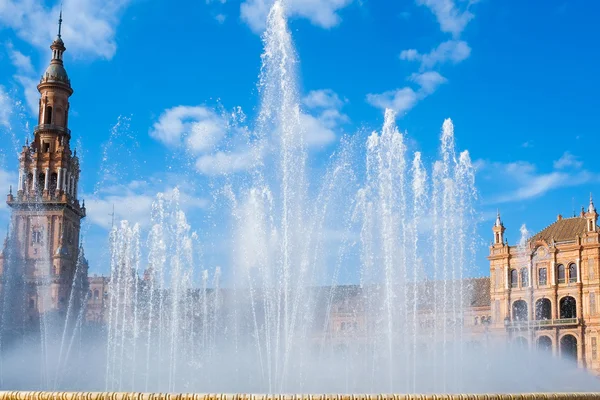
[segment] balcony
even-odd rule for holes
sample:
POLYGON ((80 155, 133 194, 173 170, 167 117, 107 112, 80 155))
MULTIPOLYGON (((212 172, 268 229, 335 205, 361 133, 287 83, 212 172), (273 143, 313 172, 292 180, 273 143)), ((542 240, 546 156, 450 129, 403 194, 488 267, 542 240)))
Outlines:
POLYGON ((573 326, 578 326, 582 321, 578 318, 562 318, 560 319, 537 320, 525 321, 506 321, 505 326, 509 329, 530 329, 551 328, 573 326))
POLYGON ((68 134, 70 135, 71 133, 70 129, 62 127, 57 125, 51 124, 39 124, 41 125, 37 125, 34 129, 34 133, 37 133, 43 131, 57 131, 68 134))

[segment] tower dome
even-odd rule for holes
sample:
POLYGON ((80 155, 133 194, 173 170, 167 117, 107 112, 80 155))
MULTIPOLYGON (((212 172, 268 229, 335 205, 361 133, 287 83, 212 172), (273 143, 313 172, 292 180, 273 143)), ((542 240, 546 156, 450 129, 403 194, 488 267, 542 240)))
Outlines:
POLYGON ((56 81, 64 83, 70 85, 70 82, 66 70, 62 64, 57 64, 51 63, 47 68, 42 77, 42 82, 49 82, 56 81))
POLYGON ((52 43, 50 47, 52 51, 52 58, 49 65, 43 75, 40 83, 53 83, 58 82, 66 84, 70 89, 70 81, 63 65, 63 54, 66 49, 61 36, 62 20, 62 10, 59 19, 59 26, 58 33, 55 39, 52 43))

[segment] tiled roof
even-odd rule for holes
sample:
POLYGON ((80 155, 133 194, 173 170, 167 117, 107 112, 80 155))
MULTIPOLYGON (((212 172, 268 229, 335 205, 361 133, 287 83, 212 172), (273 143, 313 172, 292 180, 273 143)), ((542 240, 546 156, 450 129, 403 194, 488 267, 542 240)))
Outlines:
POLYGON ((552 239, 558 242, 572 240, 576 239, 577 235, 582 236, 585 234, 587 225, 585 217, 573 217, 571 218, 564 218, 556 221, 532 237, 531 241, 543 240, 549 243, 552 239))
POLYGON ((482 277, 480 278, 475 278, 467 280, 471 288, 470 295, 471 293, 471 301, 466 305, 472 307, 481 307, 490 306, 491 302, 490 293, 490 277, 482 277))
MULTIPOLYGON (((490 305, 490 277, 482 277, 480 278, 467 278, 462 281, 424 281, 417 283, 416 293, 417 297, 417 306, 421 309, 430 309, 434 306, 433 303, 435 297, 434 293, 441 293, 446 292, 449 297, 458 299, 462 294, 463 297, 463 303, 465 307, 485 307, 490 305)), ((356 307, 368 296, 372 296, 376 297, 383 296, 384 288, 376 286, 368 288, 364 288, 354 285, 347 286, 327 287, 321 287, 316 290, 319 294, 316 303, 322 305, 318 309, 324 307, 330 300, 333 305, 340 305, 351 300, 347 305, 351 308, 356 307)), ((410 294, 415 293, 415 289, 410 283, 405 288, 397 287, 397 293, 402 293, 406 289, 410 294)), ((401 298, 401 294, 397 294, 401 298)))

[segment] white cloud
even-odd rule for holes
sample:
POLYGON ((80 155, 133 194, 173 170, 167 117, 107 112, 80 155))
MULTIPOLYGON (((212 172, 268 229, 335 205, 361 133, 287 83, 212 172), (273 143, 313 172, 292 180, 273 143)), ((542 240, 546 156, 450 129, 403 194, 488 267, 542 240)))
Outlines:
POLYGON ((413 108, 418 100, 418 95, 411 87, 404 87, 404 88, 388 91, 378 94, 367 94, 367 102, 376 107, 382 109, 393 109, 397 114, 401 114, 413 108))
POLYGON ((150 131, 150 136, 169 147, 176 148, 183 148, 196 158, 195 166, 198 171, 207 175, 215 175, 231 173, 247 169, 260 158, 260 150, 244 145, 239 145, 233 150, 226 150, 228 142, 227 138, 228 132, 239 142, 244 133, 242 128, 237 127, 237 122, 243 122, 245 117, 238 108, 231 115, 217 114, 213 109, 202 106, 176 106, 163 112, 150 131))
POLYGON ((14 78, 16 81, 20 83, 23 88, 26 103, 32 114, 37 117, 39 109, 39 101, 40 95, 37 89, 38 80, 28 76, 20 75, 15 75, 14 78))
POLYGON ((428 95, 432 93, 442 84, 447 82, 447 79, 441 75, 437 72, 433 71, 430 71, 419 74, 415 73, 411 75, 410 80, 416 83, 420 86, 421 96, 428 95))
POLYGON ((255 165, 259 158, 252 150, 243 151, 227 152, 219 151, 214 154, 207 154, 199 157, 196 163, 196 168, 202 173, 206 175, 219 175, 232 173, 246 170, 255 165))
MULTIPOLYGON (((115 221, 127 220, 131 223, 138 223, 145 228, 150 222, 150 217, 152 205, 156 198, 156 194, 160 192, 165 194, 167 199, 174 195, 174 187, 149 180, 151 181, 132 181, 126 184, 119 184, 105 187, 95 194, 82 196, 85 200, 87 212, 87 219, 93 224, 105 229, 110 229, 112 220, 111 216, 114 205, 115 221)), ((205 208, 208 203, 206 199, 194 196, 180 189, 180 205, 184 211, 205 208)))
POLYGON ((534 145, 533 141, 529 140, 526 141, 521 144, 521 147, 526 148, 530 148, 534 147, 534 145))
MULTIPOLYGON (((164 111, 149 132, 150 136, 167 146, 173 148, 183 148, 195 158, 195 166, 198 171, 206 175, 213 175, 227 174, 247 170, 259 164, 272 146, 268 144, 274 138, 268 137, 264 142, 260 140, 253 142, 247 128, 242 125, 245 121, 245 116, 239 107, 229 114, 218 114, 212 109, 201 106, 177 106, 164 111)), ((340 111, 346 101, 341 99, 332 89, 310 91, 302 101, 306 108, 300 115, 300 122, 305 144, 310 149, 319 149, 335 141, 344 124, 349 123, 349 117, 340 111)))
POLYGON ((418 101, 423 99, 436 91, 439 86, 448 80, 436 72, 431 71, 419 74, 412 74, 408 79, 420 86, 416 91, 410 87, 406 87, 399 89, 384 92, 380 94, 367 94, 367 103, 381 109, 391 109, 395 111, 397 115, 405 113, 414 107, 418 101))
POLYGON ((305 142, 308 147, 313 147, 324 146, 333 142, 336 138, 336 134, 332 128, 330 127, 320 119, 308 114, 301 114, 300 121, 302 128, 305 133, 305 142))
POLYGON ((340 131, 342 125, 348 123, 349 119, 347 115, 341 112, 341 109, 347 100, 342 100, 337 93, 330 89, 312 90, 302 99, 302 103, 307 107, 310 113, 302 113, 300 117, 300 122, 305 135, 305 143, 310 148, 323 147, 335 141, 338 131, 340 131))
POLYGON ((25 74, 33 74, 34 70, 30 57, 25 55, 19 51, 14 48, 13 44, 9 42, 7 45, 8 54, 12 64, 16 67, 19 72, 25 74))
POLYGON ((420 70, 429 69, 439 64, 450 62, 456 64, 468 58, 471 52, 471 49, 465 41, 459 40, 450 40, 440 44, 440 45, 426 54, 422 54, 414 49, 405 50, 401 52, 400 59, 410 61, 419 61, 421 64, 420 70))
POLYGON ((573 168, 578 169, 583 166, 583 162, 579 160, 579 158, 567 151, 558 159, 559 160, 554 161, 553 165, 555 169, 560 169, 573 168))
POLYGON ((323 89, 321 90, 314 90, 309 92, 302 100, 303 104, 310 108, 333 108, 338 109, 342 107, 346 101, 342 101, 337 93, 330 89, 323 89))
MULTIPOLYGON (((420 74, 412 74, 408 79, 421 87, 417 90, 407 87, 388 91, 378 94, 367 94, 367 102, 381 109, 390 108, 396 111, 397 115, 404 113, 411 109, 418 101, 435 92, 440 85, 448 81, 437 72, 429 71, 436 65, 448 62, 459 63, 470 56, 471 49, 466 42, 457 39, 474 15, 467 10, 463 11, 459 10, 453 0, 416 0, 417 4, 428 7, 436 17, 442 31, 452 33, 454 39, 443 42, 428 53, 423 54, 415 49, 408 49, 401 52, 399 57, 403 60, 420 62, 420 74)), ((478 0, 469 0, 468 5, 475 3, 478 0)))
POLYGON ((12 113, 12 103, 10 98, 4 87, 0 84, 0 126, 10 127, 10 117, 12 113))
MULTIPOLYGON (((67 48, 76 56, 100 57, 108 59, 112 58, 116 51, 115 31, 123 10, 130 4, 131 0, 113 0, 109 1, 97 0, 64 0, 62 4, 63 8, 63 24, 62 35, 67 48)), ((19 1, 11 0, 0 0, 0 24, 13 29, 21 39, 41 49, 47 49, 57 32, 57 25, 48 22, 58 20, 60 4, 58 1, 52 8, 45 7, 44 2, 32 0, 19 1)))
POLYGON ((224 137, 227 127, 226 123, 223 118, 214 111, 206 107, 198 106, 178 106, 164 111, 159 118, 158 122, 154 123, 149 135, 168 146, 182 146, 184 139, 190 151, 196 153, 205 152, 213 147, 224 137))
MULTIPOLYGON (((454 37, 458 37, 462 33, 466 26, 475 16, 467 10, 462 11, 458 9, 454 1, 452 0, 416 0, 418 5, 423 5, 429 8, 435 16, 440 26, 441 31, 452 34, 454 37)), ((467 2, 468 6, 474 2, 467 2)))
MULTIPOLYGON (((490 203, 502 203, 520 201, 541 196, 552 190, 564 187, 572 187, 600 180, 600 175, 588 171, 582 170, 571 172, 560 171, 555 169, 549 172, 544 173, 537 170, 536 166, 528 162, 520 161, 509 163, 479 161, 476 163, 478 166, 477 172, 484 175, 484 179, 494 182, 499 182, 509 187, 502 187, 499 193, 492 194, 490 197, 490 203)), ((494 190, 498 190, 497 185, 494 185, 494 190)))
POLYGON ((9 42, 6 46, 8 54, 12 64, 17 70, 13 77, 23 88, 26 102, 33 115, 37 115, 39 104, 38 105, 39 97, 39 93, 37 89, 38 80, 35 77, 35 72, 30 57, 26 56, 14 48, 13 44, 9 42))
MULTIPOLYGON (((288 0, 286 3, 287 12, 290 17, 306 18, 313 24, 320 27, 328 29, 338 25, 342 21, 338 12, 353 2, 350 0, 288 0)), ((241 4, 240 11, 241 17, 250 27, 255 32, 260 32, 264 30, 268 13, 274 0, 247 0, 241 4)))
POLYGON ((217 14, 214 18, 218 23, 222 24, 224 23, 226 19, 226 15, 224 14, 217 14))

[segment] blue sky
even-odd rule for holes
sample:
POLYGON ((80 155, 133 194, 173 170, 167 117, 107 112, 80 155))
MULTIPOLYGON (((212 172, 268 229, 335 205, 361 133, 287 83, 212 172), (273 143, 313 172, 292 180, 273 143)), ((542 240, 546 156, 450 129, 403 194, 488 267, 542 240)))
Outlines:
MULTIPOLYGON (((308 120, 315 132, 310 148, 311 162, 317 168, 328 158, 342 134, 381 128, 384 106, 396 108, 399 128, 410 136, 411 150, 420 150, 429 163, 436 158, 442 120, 453 118, 459 150, 468 149, 477 167, 478 209, 482 218, 477 258, 478 274, 487 274, 486 253, 496 209, 500 209, 511 244, 519 239, 519 227, 525 222, 530 231, 538 231, 555 220, 557 214, 569 215, 586 203, 590 192, 600 194, 600 167, 596 164, 598 125, 593 119, 600 107, 597 67, 600 61, 595 24, 600 4, 584 0, 533 2, 486 0, 413 0, 389 2, 361 0, 289 0, 290 24, 300 60, 300 85, 308 120)), ((117 217, 145 222, 155 193, 181 187, 184 206, 195 229, 208 231, 207 209, 211 207, 211 178, 224 170, 244 169, 244 154, 230 154, 225 161, 213 150, 225 123, 221 115, 240 107, 251 121, 256 114, 259 102, 257 84, 262 48, 261 35, 269 0, 183 0, 176 3, 165 0, 64 0, 64 39, 66 47, 65 62, 75 93, 71 99, 73 142, 82 158, 82 194, 88 207, 85 231, 86 249, 92 272, 106 273, 105 248, 113 202, 117 217), (193 141, 183 140, 190 122, 200 123, 211 138, 193 141)), ((16 152, 36 123, 32 109, 37 103, 36 83, 48 62, 58 14, 58 2, 0 0, 0 132, 3 137, 0 182, 7 193, 9 184, 16 184, 16 152)), ((209 246, 214 254, 224 251, 216 238, 209 246)), ((0 223, 8 220, 8 208, 3 204, 0 223)), ((207 263, 218 262, 218 255, 208 255, 207 263)))

